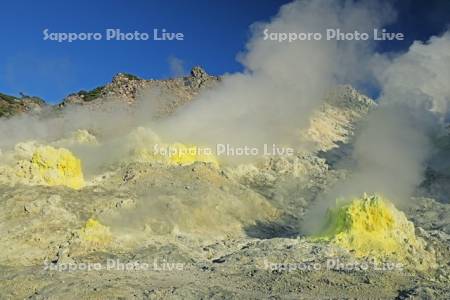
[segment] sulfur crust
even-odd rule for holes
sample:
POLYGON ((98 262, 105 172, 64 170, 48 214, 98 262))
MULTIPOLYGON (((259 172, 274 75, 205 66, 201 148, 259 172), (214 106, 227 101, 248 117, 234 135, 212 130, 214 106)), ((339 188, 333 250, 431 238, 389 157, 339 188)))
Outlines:
POLYGON ((81 161, 74 156, 69 150, 62 148, 54 148, 50 146, 40 146, 35 151, 31 159, 31 165, 32 173, 39 176, 46 185, 53 186, 58 186, 60 185, 69 187, 75 189, 81 189, 85 184, 81 166, 81 161))
POLYGON ((329 210, 327 223, 324 229, 320 235, 320 238, 330 241, 341 247, 350 251, 357 257, 367 257, 380 261, 390 259, 407 264, 420 259, 421 264, 415 265, 419 269, 426 269, 433 266, 435 259, 433 253, 429 252, 425 249, 425 241, 415 235, 415 231, 413 223, 407 220, 406 216, 394 207, 392 203, 377 195, 369 196, 365 195, 361 198, 352 200, 349 204, 341 205, 329 210))
POLYGON ((80 236, 83 241, 97 246, 102 246, 106 245, 110 243, 112 239, 112 235, 109 228, 98 221, 92 218, 90 218, 86 223, 79 233, 80 236))
POLYGON ((68 150, 64 148, 57 148, 50 146, 39 145, 36 141, 17 144, 14 151, 9 152, 1 159, 0 170, 0 183, 12 185, 19 184, 31 185, 60 186, 65 186, 74 189, 82 189, 85 185, 84 177, 83 175, 81 161, 68 150))

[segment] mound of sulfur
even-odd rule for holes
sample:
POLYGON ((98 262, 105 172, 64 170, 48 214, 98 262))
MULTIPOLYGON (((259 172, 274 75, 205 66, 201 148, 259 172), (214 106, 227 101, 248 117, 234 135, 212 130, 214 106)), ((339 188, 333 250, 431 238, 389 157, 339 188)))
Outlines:
POLYGON ((86 223, 84 227, 79 232, 80 237, 83 241, 93 245, 99 246, 106 245, 110 243, 112 239, 112 235, 109 228, 98 221, 94 219, 90 218, 86 223))
POLYGON ((69 150, 62 148, 57 149, 50 146, 42 146, 37 148, 33 154, 31 161, 32 168, 36 171, 45 184, 51 186, 56 186, 60 185, 69 187, 75 189, 80 189, 85 185, 80 160, 75 157, 69 150))
POLYGON ((56 148, 49 146, 37 146, 30 151, 30 157, 26 159, 24 158, 18 161, 16 166, 13 172, 15 176, 10 176, 12 181, 33 185, 66 186, 75 189, 81 189, 85 184, 80 160, 73 155, 69 150, 62 148, 56 148))
POLYGON ((365 257, 378 261, 391 260, 414 266, 417 269, 428 269, 434 266, 435 260, 434 254, 425 249, 425 241, 415 235, 415 231, 413 223, 407 220, 406 216, 401 212, 395 208, 393 204, 377 195, 370 196, 364 195, 362 198, 354 199, 348 204, 338 205, 334 209, 329 209, 326 226, 319 236, 319 238, 330 241, 343 248, 348 250, 358 257, 365 257))

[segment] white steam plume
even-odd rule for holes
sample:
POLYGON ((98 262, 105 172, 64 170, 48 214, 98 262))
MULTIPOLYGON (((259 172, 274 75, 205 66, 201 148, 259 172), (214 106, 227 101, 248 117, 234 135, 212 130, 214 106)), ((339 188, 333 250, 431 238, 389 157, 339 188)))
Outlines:
POLYGON ((448 116, 450 100, 450 32, 440 37, 433 37, 426 43, 415 42, 410 48, 408 52, 391 60, 385 59, 384 64, 377 64, 383 69, 375 70, 380 82, 382 90, 380 101, 380 107, 370 116, 365 128, 361 133, 355 143, 354 157, 358 164, 358 171, 354 176, 359 181, 367 181, 354 186, 364 188, 369 192, 379 192, 384 193, 400 201, 409 198, 422 179, 425 164, 432 149, 431 139, 448 116))
POLYGON ((290 32, 298 33, 319 32, 324 34, 328 28, 337 28, 347 32, 359 31, 369 32, 393 19, 393 12, 388 6, 375 6, 374 2, 332 1, 318 0, 320 1, 296 1, 281 7, 277 16, 267 23, 253 25, 253 36, 248 43, 246 53, 240 55, 240 59, 245 68, 244 72, 225 76, 219 86, 202 94, 194 103, 182 109, 174 116, 162 123, 157 131, 182 142, 193 142, 213 145, 218 144, 246 145, 256 147, 271 143, 298 146, 298 130, 307 126, 312 113, 322 102, 325 93, 338 83, 358 83, 360 77, 367 73, 367 67, 362 62, 368 61, 374 44, 369 41, 339 41, 329 40, 309 41, 281 42, 265 39, 264 30, 269 33, 290 32))
POLYGON ((407 53, 391 58, 380 56, 376 57, 377 64, 374 72, 379 80, 382 93, 379 100, 380 105, 369 117, 363 129, 356 138, 352 160, 356 163, 356 167, 352 172, 349 178, 339 183, 316 203, 306 218, 302 228, 306 231, 318 231, 325 209, 337 198, 349 198, 360 195, 364 192, 384 194, 398 204, 405 205, 423 179, 426 164, 433 150, 432 138, 444 127, 449 115, 450 99, 450 31, 439 37, 433 37, 426 43, 416 42, 412 45, 407 53))

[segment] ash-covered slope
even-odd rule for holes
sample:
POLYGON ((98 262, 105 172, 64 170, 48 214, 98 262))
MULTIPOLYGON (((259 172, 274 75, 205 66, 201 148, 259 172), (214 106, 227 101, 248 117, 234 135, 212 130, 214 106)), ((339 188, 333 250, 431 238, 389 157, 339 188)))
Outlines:
POLYGON ((304 134, 305 142, 310 142, 314 150, 323 151, 328 151, 337 147, 340 145, 349 143, 351 138, 354 134, 359 121, 365 117, 370 111, 376 107, 376 103, 368 97, 360 93, 350 86, 346 85, 338 87, 327 94, 323 105, 315 113, 310 121, 310 126, 304 134))

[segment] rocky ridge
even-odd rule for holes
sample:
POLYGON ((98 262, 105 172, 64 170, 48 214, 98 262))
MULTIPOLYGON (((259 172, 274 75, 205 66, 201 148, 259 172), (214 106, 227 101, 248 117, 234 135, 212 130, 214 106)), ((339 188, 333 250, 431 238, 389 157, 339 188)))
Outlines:
POLYGON ((0 93, 0 117, 10 117, 17 114, 22 113, 28 113, 39 112, 42 108, 46 106, 46 104, 41 98, 23 95, 20 98, 0 93))
POLYGON ((203 89, 210 87, 220 81, 220 77, 208 75, 201 67, 194 67, 191 71, 190 76, 161 80, 155 80, 151 79, 147 80, 139 78, 133 75, 123 73, 119 73, 113 77, 112 82, 87 92, 83 91, 70 95, 64 99, 60 106, 62 107, 75 104, 82 105, 101 105, 98 100, 107 99, 117 99, 126 103, 130 104, 134 103, 141 93, 147 90, 154 91, 171 99, 171 103, 165 103, 165 111, 161 111, 162 114, 168 114, 174 111, 178 107, 191 100, 203 89))

